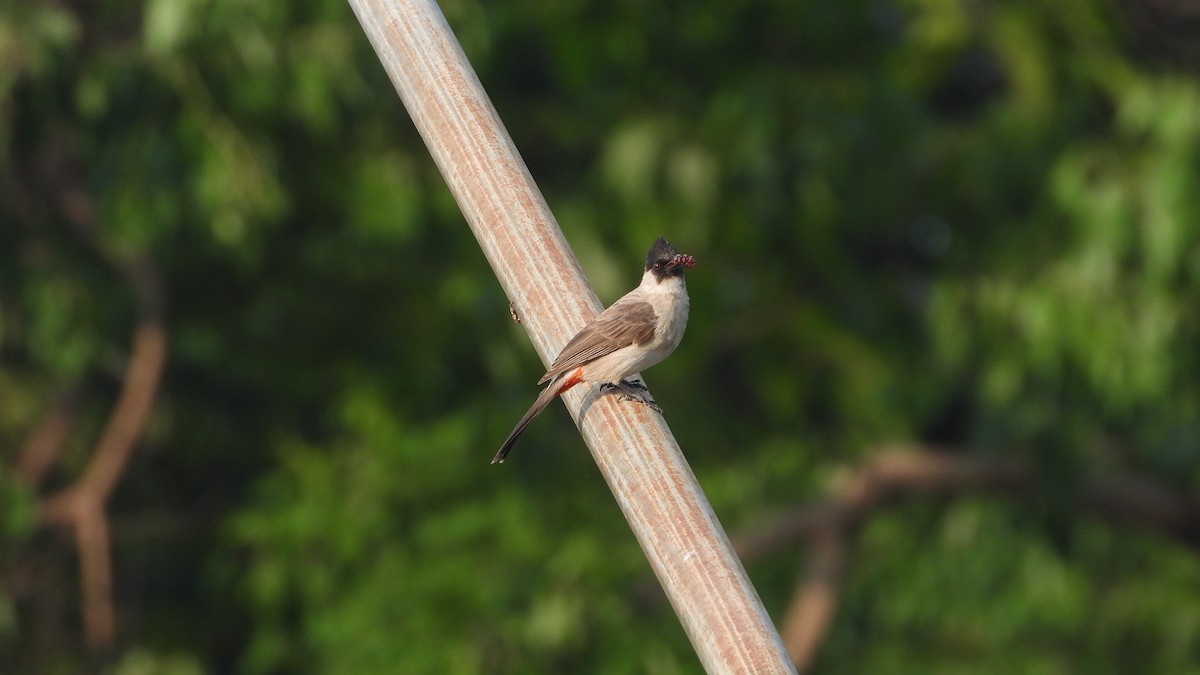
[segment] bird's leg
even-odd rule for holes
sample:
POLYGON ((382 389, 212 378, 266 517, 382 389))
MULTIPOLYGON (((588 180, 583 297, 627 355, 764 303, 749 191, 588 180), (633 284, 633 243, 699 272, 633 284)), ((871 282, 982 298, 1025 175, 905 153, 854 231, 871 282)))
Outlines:
POLYGON ((647 396, 649 390, 646 386, 638 382, 627 380, 623 380, 617 383, 604 383, 600 390, 617 389, 624 393, 618 399, 622 401, 633 401, 647 406, 659 413, 661 415, 663 412, 659 405, 647 396))

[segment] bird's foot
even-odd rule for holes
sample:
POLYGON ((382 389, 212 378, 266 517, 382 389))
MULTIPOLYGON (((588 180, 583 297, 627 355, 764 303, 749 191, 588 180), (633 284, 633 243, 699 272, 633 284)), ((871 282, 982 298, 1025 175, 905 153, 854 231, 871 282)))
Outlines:
POLYGON ((654 401, 647 396, 649 390, 646 386, 638 382, 627 380, 623 380, 618 383, 606 383, 602 386, 602 390, 611 389, 617 389, 624 393, 617 400, 636 402, 649 407, 661 415, 663 414, 661 407, 654 401))
POLYGON ((641 392, 649 392, 648 388, 642 383, 632 380, 622 380, 618 383, 608 382, 602 383, 600 386, 601 393, 610 389, 619 389, 628 392, 634 390, 641 392))
POLYGON ((665 415, 661 407, 654 400, 638 395, 621 395, 619 398, 620 401, 630 401, 642 404, 650 408, 661 415, 665 415))
POLYGON ((627 388, 632 388, 641 392, 645 393, 649 392, 648 388, 642 383, 637 381, 631 380, 621 380, 620 384, 627 388))

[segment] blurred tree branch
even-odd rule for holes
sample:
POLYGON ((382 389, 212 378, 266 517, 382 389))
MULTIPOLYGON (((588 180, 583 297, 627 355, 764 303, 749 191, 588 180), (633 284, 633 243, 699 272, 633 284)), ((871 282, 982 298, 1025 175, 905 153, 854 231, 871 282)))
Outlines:
POLYGON ((816 655, 836 610, 842 581, 847 567, 847 556, 850 543, 846 533, 831 525, 813 533, 807 557, 807 568, 802 578, 794 589, 780 629, 786 649, 799 670, 806 669, 816 655))
MULTIPOLYGON (((847 553, 861 524, 877 511, 904 500, 918 497, 990 494, 1023 500, 1035 498, 1040 488, 1035 471, 1017 462, 976 457, 922 446, 887 445, 880 448, 869 462, 852 473, 833 497, 797 508, 760 527, 749 529, 732 537, 742 561, 760 557, 780 548, 806 542, 808 569, 796 587, 781 626, 782 638, 799 671, 809 667, 836 611, 838 590, 849 563, 847 553)), ((1154 532, 1194 549, 1200 549, 1200 502, 1147 479, 1086 477, 1077 488, 1078 509, 1111 525, 1154 532)))
MULTIPOLYGON (((116 621, 112 595, 112 572, 106 504, 122 474, 151 413, 166 357, 163 283, 154 262, 144 253, 117 251, 106 243, 98 230, 95 200, 79 179, 67 150, 48 150, 36 170, 37 178, 48 190, 53 207, 102 258, 120 274, 135 296, 137 316, 129 359, 118 400, 82 474, 75 482, 42 501, 40 520, 46 526, 61 526, 71 530, 79 556, 85 641, 93 650, 110 646, 115 634, 116 621)), ((74 398, 69 396, 57 402, 24 446, 20 466, 25 477, 36 485, 54 463, 68 428, 74 398)))

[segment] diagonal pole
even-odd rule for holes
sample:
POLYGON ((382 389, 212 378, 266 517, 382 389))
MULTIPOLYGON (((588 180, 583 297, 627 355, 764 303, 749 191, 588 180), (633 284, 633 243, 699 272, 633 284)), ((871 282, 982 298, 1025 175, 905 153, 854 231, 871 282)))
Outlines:
MULTIPOLYGON (((348 0, 464 214, 467 221, 543 361, 548 364, 570 337, 601 310, 601 305, 467 59, 434 0, 348 0)), ((795 673, 781 641, 734 551, 663 418, 644 406, 621 404, 613 397, 572 390, 564 398, 594 458, 674 608, 705 669, 710 673, 795 673)), ((482 471, 487 469, 486 456, 480 455, 482 471)))

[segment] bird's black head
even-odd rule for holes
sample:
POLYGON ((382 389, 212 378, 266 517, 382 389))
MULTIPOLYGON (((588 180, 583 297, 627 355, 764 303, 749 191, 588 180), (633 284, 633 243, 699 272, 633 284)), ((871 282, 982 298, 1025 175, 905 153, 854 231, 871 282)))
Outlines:
POLYGON ((692 256, 679 253, 664 237, 659 237, 654 243, 648 252, 646 259, 645 270, 652 271, 658 281, 675 276, 683 276, 684 270, 694 266, 695 262, 692 256))

